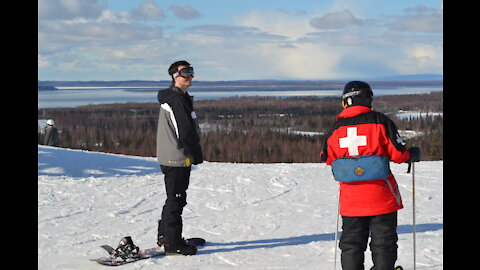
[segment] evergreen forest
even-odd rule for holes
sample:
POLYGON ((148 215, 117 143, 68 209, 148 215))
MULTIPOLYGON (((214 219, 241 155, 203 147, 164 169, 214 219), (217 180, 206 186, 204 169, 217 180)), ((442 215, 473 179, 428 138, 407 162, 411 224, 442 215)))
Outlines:
MULTIPOLYGON (((338 97, 296 97, 286 98, 264 97, 234 97, 215 100, 203 100, 195 101, 194 105, 201 130, 201 142, 205 160, 219 162, 264 163, 292 163, 319 162, 319 154, 325 135, 333 124, 342 108, 338 97)), ((38 119, 53 119, 60 132, 61 147, 130 155, 152 157, 156 156, 156 133, 159 107, 158 103, 116 103, 109 104, 81 106, 72 108, 50 108, 38 110, 38 119)), ((422 151, 422 160, 443 160, 443 92, 434 92, 427 94, 396 95, 374 97, 374 110, 384 113, 394 121, 409 146, 419 146, 422 151), (400 111, 417 112, 406 117, 397 117, 400 111)), ((39 129, 38 138, 39 144, 43 144, 43 133, 39 129)))

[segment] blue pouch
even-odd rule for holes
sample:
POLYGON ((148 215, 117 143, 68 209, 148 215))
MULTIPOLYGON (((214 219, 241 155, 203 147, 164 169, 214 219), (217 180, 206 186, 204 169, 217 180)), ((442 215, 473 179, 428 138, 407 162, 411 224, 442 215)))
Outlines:
POLYGON ((391 173, 389 165, 389 160, 387 157, 378 155, 370 155, 366 156, 353 157, 345 158, 341 158, 337 159, 332 162, 332 170, 335 180, 341 182, 345 182, 366 181, 371 180, 386 179, 391 173))

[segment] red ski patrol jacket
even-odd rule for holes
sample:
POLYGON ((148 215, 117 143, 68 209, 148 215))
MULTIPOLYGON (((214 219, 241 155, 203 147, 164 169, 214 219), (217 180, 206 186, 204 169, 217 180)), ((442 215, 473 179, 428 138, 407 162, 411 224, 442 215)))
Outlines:
MULTIPOLYGON (((337 117, 337 121, 327 134, 321 153, 321 162, 331 165, 337 160, 356 160, 362 157, 373 157, 385 160, 384 164, 386 177, 381 179, 355 180, 344 181, 337 179, 338 173, 334 178, 340 182, 340 215, 345 216, 372 216, 390 213, 403 208, 402 201, 396 181, 389 167, 389 162, 402 163, 409 160, 410 156, 403 140, 400 136, 396 127, 391 119, 381 113, 376 112, 365 106, 352 106, 343 110, 337 117)), ((370 165, 354 167, 347 167, 347 172, 357 176, 379 168, 367 159, 363 159, 370 165)), ((334 163, 332 170, 336 167, 334 163)))

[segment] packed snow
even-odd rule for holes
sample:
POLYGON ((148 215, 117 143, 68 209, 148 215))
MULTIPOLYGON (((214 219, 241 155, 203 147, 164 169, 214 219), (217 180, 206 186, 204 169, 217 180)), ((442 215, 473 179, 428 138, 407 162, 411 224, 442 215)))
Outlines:
MULTIPOLYGON (((338 184, 333 180, 330 166, 317 163, 279 164, 241 164, 205 162, 193 168, 188 191, 188 203, 183 212, 185 237, 204 237, 208 243, 194 256, 173 256, 152 258, 121 266, 122 270, 141 269, 310 269, 324 270, 333 269, 338 191, 338 184)), ((156 246, 157 221, 160 217, 163 204, 166 198, 163 176, 154 157, 148 158, 57 148, 38 145, 38 269, 105 269, 109 268, 89 260, 107 255, 99 246, 106 244, 116 247, 122 237, 130 235, 137 246, 147 248, 156 246)), ((416 221, 416 253, 417 269, 443 270, 443 161, 422 162, 415 165, 416 221)), ((406 173, 407 164, 390 164, 398 181, 405 208, 398 212, 399 256, 397 264, 413 270, 412 175, 406 173)), ((371 254, 367 249, 365 264, 367 270, 372 266, 371 254)), ((337 269, 341 269, 338 252, 337 269)))

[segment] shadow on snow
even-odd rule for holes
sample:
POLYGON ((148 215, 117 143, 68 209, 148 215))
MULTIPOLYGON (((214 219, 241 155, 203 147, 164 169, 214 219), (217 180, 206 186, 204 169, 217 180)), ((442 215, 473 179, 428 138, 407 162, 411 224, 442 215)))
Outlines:
MULTIPOLYGON (((241 241, 225 243, 208 242, 206 245, 220 248, 208 250, 200 250, 198 254, 205 254, 229 252, 240 250, 245 250, 280 247, 285 246, 305 245, 313 242, 324 241, 335 241, 335 233, 328 233, 326 234, 317 234, 300 236, 284 238, 270 239, 246 241, 241 241)), ((429 224, 416 224, 416 232, 419 233, 431 231, 443 230, 443 224, 437 223, 433 223, 429 224)), ((399 225, 397 228, 397 234, 407 234, 413 232, 413 225, 399 225)), ((339 240, 340 238, 341 232, 339 232, 339 240)))
POLYGON ((161 173, 160 168, 155 158, 145 158, 122 155, 110 154, 68 149, 38 145, 38 175, 57 176, 84 177, 104 177, 120 175, 137 175, 141 176, 154 173, 161 173))

